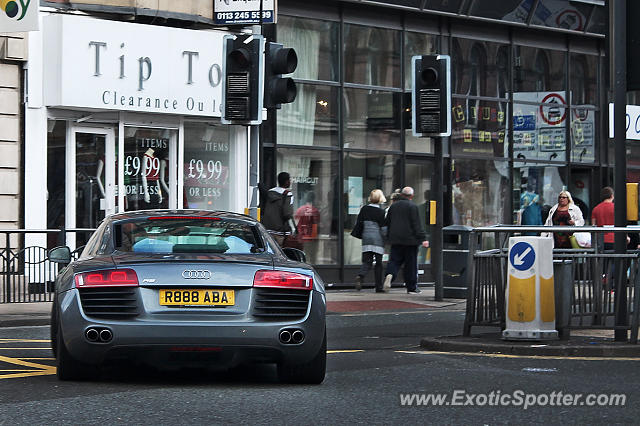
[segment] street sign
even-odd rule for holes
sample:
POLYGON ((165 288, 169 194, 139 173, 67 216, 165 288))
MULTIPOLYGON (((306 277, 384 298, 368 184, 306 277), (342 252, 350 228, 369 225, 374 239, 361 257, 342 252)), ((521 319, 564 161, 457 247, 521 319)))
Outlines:
POLYGON ((531 244, 524 242, 517 242, 512 248, 510 252, 510 262, 512 266, 516 269, 520 271, 524 271, 529 269, 533 266, 536 257, 535 252, 531 244))
POLYGON ((214 0, 214 11, 215 23, 218 25, 253 25, 265 23, 276 23, 277 5, 277 0, 214 0))
POLYGON ((545 123, 551 125, 557 125, 561 123, 565 120, 567 114, 566 109, 566 100, 558 93, 550 93, 543 98, 542 103, 557 104, 557 106, 551 105, 540 105, 540 114, 545 123))
POLYGON ((555 339, 558 335, 555 329, 555 301, 553 259, 553 239, 549 237, 510 237, 509 242, 509 266, 507 275, 506 292, 505 298, 506 326, 502 334, 504 340, 534 340, 555 339))

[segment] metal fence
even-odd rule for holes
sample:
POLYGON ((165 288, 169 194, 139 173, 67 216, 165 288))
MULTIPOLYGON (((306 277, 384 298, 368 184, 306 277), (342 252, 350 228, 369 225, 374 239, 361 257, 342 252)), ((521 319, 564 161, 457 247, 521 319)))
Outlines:
MULTIPOLYGON (((0 235, 5 246, 0 249, 0 303, 15 303, 52 301, 55 279, 59 269, 59 265, 48 260, 48 251, 46 245, 65 245, 67 234, 72 232, 84 234, 93 232, 93 229, 82 229, 27 230, 23 229, 5 230, 0 230, 0 235), (43 244, 31 244, 27 241, 30 237, 37 240, 47 241, 43 244)), ((83 247, 79 247, 72 252, 72 257, 77 259, 83 247)))
MULTIPOLYGON (((553 249, 553 259, 570 265, 570 272, 563 281, 556 277, 556 287, 565 285, 567 323, 558 325, 570 329, 630 330, 630 341, 637 344, 640 306, 640 250, 629 250, 623 254, 617 254, 612 250, 603 250, 602 238, 605 232, 640 232, 639 228, 606 228, 584 227, 579 231, 592 233, 593 248, 567 249, 553 249)), ((469 264, 471 269, 468 280, 467 307, 463 335, 470 336, 471 326, 493 326, 505 329, 505 297, 508 262, 508 238, 515 234, 556 231, 575 232, 576 227, 553 227, 496 226, 496 227, 475 228, 470 234, 469 264), (479 234, 493 234, 492 248, 476 247, 476 241, 487 242, 487 238, 477 238, 479 234)), ((559 306, 556 313, 564 307, 559 306)))

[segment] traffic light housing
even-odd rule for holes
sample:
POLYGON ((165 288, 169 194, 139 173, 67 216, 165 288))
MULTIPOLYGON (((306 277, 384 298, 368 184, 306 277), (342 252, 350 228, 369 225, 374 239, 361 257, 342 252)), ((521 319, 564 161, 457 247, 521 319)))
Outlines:
POLYGON ((297 67, 298 62, 297 55, 294 49, 286 47, 279 43, 267 42, 265 50, 265 76, 264 99, 264 106, 267 108, 280 108, 281 104, 294 102, 297 92, 296 84, 292 77, 283 77, 282 74, 290 74, 294 72, 297 67))
POLYGON ((451 132, 451 78, 450 57, 446 55, 424 55, 412 57, 412 126, 413 134, 418 137, 427 136, 450 136, 451 132))
POLYGON ((223 68, 222 91, 222 123, 227 124, 254 125, 262 123, 262 115, 263 101, 262 96, 263 88, 262 76, 264 72, 263 53, 264 38, 260 35, 226 35, 223 40, 223 68))

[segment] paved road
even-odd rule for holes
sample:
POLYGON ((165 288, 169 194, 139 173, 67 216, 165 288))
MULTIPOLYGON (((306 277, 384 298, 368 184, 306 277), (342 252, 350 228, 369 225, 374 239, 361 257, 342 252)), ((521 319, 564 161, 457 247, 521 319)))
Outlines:
POLYGON ((637 396, 637 383, 640 378, 640 359, 592 360, 433 353, 423 351, 417 346, 421 337, 460 332, 463 312, 434 309, 410 312, 380 312, 333 314, 328 317, 329 352, 327 378, 322 386, 297 386, 276 384, 274 367, 262 366, 221 374, 205 374, 191 371, 169 374, 135 371, 121 373, 109 372, 98 382, 59 383, 55 377, 46 327, 4 328, 0 333, 0 424, 205 424, 231 423, 250 424, 282 423, 287 424, 315 423, 324 424, 348 423, 389 424, 461 423, 488 424, 511 422, 560 423, 636 423, 640 412, 637 396), (550 406, 525 408, 491 406, 490 397, 518 395, 517 391, 538 396, 557 398, 559 391, 568 394, 608 393, 627 394, 625 407, 591 407, 580 405, 568 407, 550 406), (421 395, 436 392, 448 396, 443 406, 401 406, 401 393, 415 393, 421 395), (451 406, 452 398, 456 390, 460 404, 474 402, 475 406, 451 406))

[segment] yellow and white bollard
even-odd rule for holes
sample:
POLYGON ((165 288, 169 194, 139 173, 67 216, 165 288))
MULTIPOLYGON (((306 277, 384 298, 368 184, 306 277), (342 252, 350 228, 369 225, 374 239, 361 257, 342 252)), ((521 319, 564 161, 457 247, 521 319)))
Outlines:
POLYGON ((502 334, 502 338, 506 340, 550 340, 558 338, 558 333, 555 328, 555 308, 553 262, 553 239, 549 237, 510 237, 509 242, 509 258, 506 295, 505 297, 506 327, 502 334))

